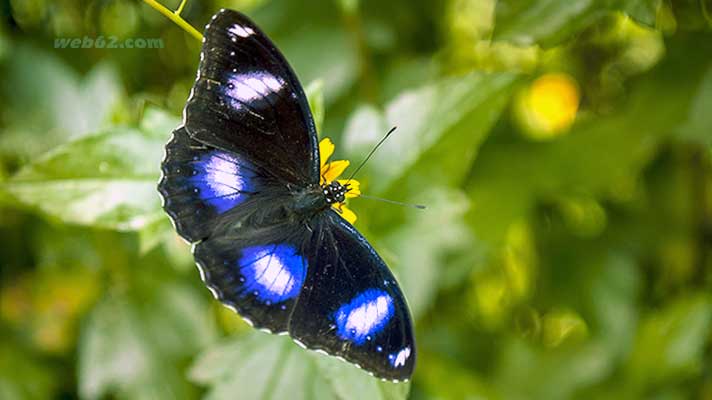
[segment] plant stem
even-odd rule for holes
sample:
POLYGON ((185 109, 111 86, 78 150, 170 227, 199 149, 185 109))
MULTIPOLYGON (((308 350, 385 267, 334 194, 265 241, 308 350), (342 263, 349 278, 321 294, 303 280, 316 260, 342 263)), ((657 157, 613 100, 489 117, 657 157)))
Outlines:
POLYGON ((183 0, 180 5, 178 9, 174 12, 170 10, 161 4, 154 0, 142 0, 147 4, 165 16, 176 24, 192 36, 202 42, 203 38, 202 34, 180 16, 183 9, 187 0, 183 0))

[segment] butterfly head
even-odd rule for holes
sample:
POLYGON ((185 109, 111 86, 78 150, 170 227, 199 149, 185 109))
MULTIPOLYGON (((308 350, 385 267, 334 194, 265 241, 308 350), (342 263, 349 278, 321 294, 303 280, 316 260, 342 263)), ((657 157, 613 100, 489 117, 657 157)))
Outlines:
POLYGON ((321 187, 326 200, 327 204, 334 204, 341 203, 345 202, 346 198, 346 194, 350 191, 350 184, 343 185, 337 181, 332 181, 332 182, 323 184, 321 187))

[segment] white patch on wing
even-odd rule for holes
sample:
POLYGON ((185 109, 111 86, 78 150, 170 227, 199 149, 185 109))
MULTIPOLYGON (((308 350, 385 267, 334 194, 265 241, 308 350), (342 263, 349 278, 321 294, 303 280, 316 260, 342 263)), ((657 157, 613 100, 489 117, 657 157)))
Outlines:
POLYGON ((240 172, 237 164, 237 160, 227 160, 228 155, 222 154, 221 156, 211 155, 207 163, 205 169, 206 177, 205 181, 213 193, 217 196, 228 196, 233 195, 240 191, 244 190, 245 183, 240 176, 240 172))
POLYGON ((393 359, 392 363, 393 367, 397 367, 404 366, 411 353, 411 350, 409 346, 403 349, 397 353, 397 354, 393 359))
POLYGON ((232 74, 228 79, 228 85, 225 92, 228 96, 243 102, 252 102, 261 98, 265 98, 274 93, 280 91, 283 85, 279 79, 270 74, 262 72, 252 72, 244 74, 232 74))
POLYGON ((259 284, 263 289, 280 296, 291 291, 293 287, 295 280, 288 268, 277 255, 271 254, 264 256, 253 263, 255 282, 259 284))
POLYGON ((377 326, 389 317, 388 312, 391 300, 390 296, 384 294, 379 296, 372 300, 362 304, 356 308, 350 311, 347 317, 345 328, 349 331, 355 332, 355 336, 364 336, 370 334, 374 329, 377 326))
POLYGON ((227 30, 231 33, 237 36, 245 38, 255 33, 254 30, 249 27, 245 27, 241 26, 238 24, 234 24, 227 30))
POLYGON ((262 78, 262 82, 270 89, 275 92, 276 92, 280 91, 283 85, 282 84, 278 79, 271 75, 264 75, 262 78))

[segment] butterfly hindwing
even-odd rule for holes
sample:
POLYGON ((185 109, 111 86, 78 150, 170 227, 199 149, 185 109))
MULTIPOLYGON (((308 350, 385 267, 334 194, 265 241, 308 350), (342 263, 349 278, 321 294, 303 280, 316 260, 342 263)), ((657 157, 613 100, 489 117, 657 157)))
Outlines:
POLYGON ((209 236, 215 223, 222 214, 242 203, 255 194, 261 191, 267 180, 254 165, 244 158, 232 153, 212 148, 190 138, 182 126, 174 131, 172 139, 166 146, 166 155, 162 165, 162 177, 158 187, 164 201, 164 208, 174 222, 179 233, 191 243, 209 236))
POLYGON ((319 183, 319 157, 316 131, 304 92, 295 74, 283 56, 261 30, 242 14, 231 10, 220 10, 206 27, 198 75, 185 109, 185 125, 191 137, 205 144, 241 155, 288 183, 304 186, 319 183))
POLYGON ((285 223, 261 229, 244 228, 237 234, 219 235, 197 244, 194 250, 194 255, 201 272, 201 276, 218 300, 233 308, 256 328, 268 330, 273 333, 286 332, 291 313, 303 286, 306 277, 308 266, 307 257, 301 252, 304 247, 303 240, 310 238, 303 226, 285 223))
POLYGON ((310 349, 323 350, 329 354, 342 357, 379 377, 392 380, 407 380, 412 373, 415 361, 415 346, 411 320, 405 299, 395 279, 381 258, 358 232, 332 210, 327 210, 320 218, 307 254, 309 265, 303 288, 293 312, 289 327, 290 336, 310 349))

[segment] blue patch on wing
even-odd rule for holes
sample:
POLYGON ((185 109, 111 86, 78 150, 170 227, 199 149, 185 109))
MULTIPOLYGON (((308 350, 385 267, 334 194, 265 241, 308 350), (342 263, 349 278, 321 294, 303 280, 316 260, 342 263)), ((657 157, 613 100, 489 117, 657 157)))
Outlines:
POLYGON ((248 194, 253 188, 252 180, 254 173, 251 165, 236 156, 218 150, 214 150, 195 157, 193 161, 193 176, 187 179, 201 200, 211 206, 219 213, 223 213, 246 200, 248 194))
POLYGON ((394 313, 394 307, 393 300, 389 294, 384 291, 377 289, 368 289, 355 297, 348 303, 342 305, 334 314, 338 336, 345 340, 349 340, 357 345, 361 345, 371 340, 373 336, 384 328, 392 317, 394 313))
POLYGON ((277 245, 254 246, 243 249, 241 258, 238 262, 241 274, 240 280, 243 284, 242 290, 244 294, 252 294, 267 305, 279 303, 296 297, 300 291, 306 275, 306 262, 297 252, 293 246, 285 244, 275 244, 277 245))

